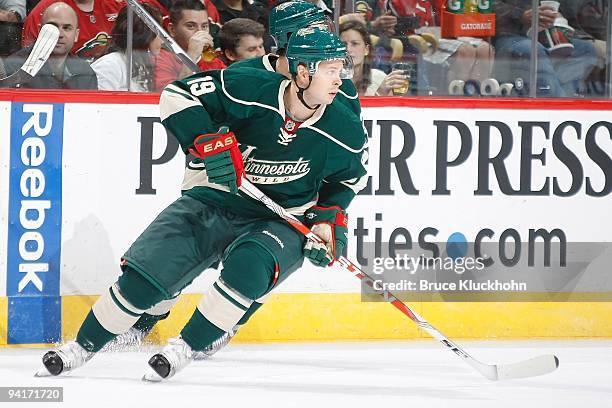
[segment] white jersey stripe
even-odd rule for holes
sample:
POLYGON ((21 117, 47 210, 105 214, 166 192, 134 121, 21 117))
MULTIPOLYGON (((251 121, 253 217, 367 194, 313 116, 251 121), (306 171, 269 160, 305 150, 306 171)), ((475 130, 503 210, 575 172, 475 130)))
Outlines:
MULTIPOLYGON (((280 109, 284 110, 284 106, 281 106, 281 109, 271 106, 257 102, 244 101, 231 95, 227 90, 225 86, 224 76, 225 70, 222 70, 220 77, 221 81, 222 89, 225 95, 232 101, 240 104, 253 106, 257 106, 277 112, 280 116, 284 118, 284 112, 280 109)), ((282 83, 280 88, 283 92, 288 83, 288 80, 282 83)), ((279 89, 279 94, 283 94, 280 91, 279 89)))
POLYGON ((367 139, 366 141, 362 147, 358 149, 354 149, 347 145, 341 142, 337 139, 333 137, 326 132, 313 126, 306 126, 302 125, 301 128, 307 128, 312 130, 322 135, 335 143, 348 151, 352 153, 359 153, 365 150, 368 146, 367 139))
POLYGON ((186 109, 196 106, 203 107, 201 103, 196 98, 184 91, 172 85, 168 85, 161 94, 160 99, 160 117, 162 122, 172 115, 180 112, 186 109))

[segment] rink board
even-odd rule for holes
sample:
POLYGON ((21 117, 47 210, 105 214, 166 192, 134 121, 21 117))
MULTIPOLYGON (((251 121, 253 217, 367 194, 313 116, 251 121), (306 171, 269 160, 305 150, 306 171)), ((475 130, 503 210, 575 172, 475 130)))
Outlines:
MULTIPOLYGON (((241 342, 265 342, 371 340, 412 340, 429 338, 428 334, 418 328, 415 324, 389 304, 376 302, 361 302, 360 294, 294 294, 280 293, 274 295, 240 331, 234 341, 241 342)), ((409 305, 450 338, 476 339, 583 338, 612 338, 612 302, 579 302, 547 303, 543 302, 463 303, 422 302, 409 305)), ((193 312, 202 296, 194 294, 184 296, 174 308, 169 318, 157 325, 149 336, 149 340, 154 343, 163 342, 170 337, 176 337, 193 312)), ((94 300, 92 297, 67 296, 63 298, 63 339, 73 339, 94 300)))
MULTIPOLYGON (((96 296, 117 278, 119 257, 157 213, 178 196, 184 157, 160 124, 154 95, 75 93, 65 94, 0 92, 0 134, 12 136, 0 138, 0 344, 36 343, 72 337, 96 296), (42 173, 48 177, 45 193, 61 193, 59 200, 51 196, 44 224, 33 231, 18 217, 23 201, 23 174, 29 169, 23 151, 28 113, 41 104, 52 108, 61 121, 54 121, 50 136, 40 136, 49 152, 59 152, 61 163, 46 163, 42 173), (33 261, 48 265, 47 272, 31 274, 24 287, 24 256, 35 257, 38 248, 29 241, 30 248, 18 245, 26 232, 39 233, 49 251, 33 261)), ((496 237, 511 227, 526 241, 530 228, 561 229, 571 242, 611 242, 610 194, 592 194, 608 189, 612 176, 608 163, 612 147, 610 115, 612 103, 580 101, 422 100, 364 99, 364 118, 370 133, 370 188, 350 206, 350 259, 359 251, 354 232, 358 222, 369 229, 369 240, 377 229, 385 242, 399 228, 409 231, 414 241, 425 228, 434 228, 441 243, 457 231, 471 239, 485 228, 494 231, 496 237), (479 145, 485 131, 491 134, 491 155, 503 144, 501 138, 512 138, 512 150, 504 164, 513 189, 527 188, 526 194, 509 194, 500 187, 499 174, 491 171, 486 188, 480 185, 482 170, 479 166, 479 145), (577 182, 552 142, 555 132, 563 132, 563 142, 574 154, 583 172, 578 190, 566 197, 553 193, 552 184, 565 192, 577 182), (520 154, 527 149, 546 158, 531 158, 527 167, 520 154), (443 164, 463 155, 461 163, 443 164), (439 158, 442 141, 448 154, 439 158), (474 194, 477 189, 490 189, 489 194, 474 194), (548 184, 549 193, 537 193, 548 184)), ((388 304, 361 302, 359 281, 347 273, 318 269, 307 265, 279 288, 272 300, 238 336, 242 341, 265 341, 417 338, 424 335, 388 304)), ((415 303, 415 309, 450 336, 470 338, 574 337, 612 337, 610 302, 568 302, 554 303, 415 303)), ((169 321, 160 325, 158 336, 162 338, 175 334, 197 304, 196 293, 202 293, 219 274, 209 270, 189 288, 169 321)), ((42 121, 29 132, 45 131, 42 121)))

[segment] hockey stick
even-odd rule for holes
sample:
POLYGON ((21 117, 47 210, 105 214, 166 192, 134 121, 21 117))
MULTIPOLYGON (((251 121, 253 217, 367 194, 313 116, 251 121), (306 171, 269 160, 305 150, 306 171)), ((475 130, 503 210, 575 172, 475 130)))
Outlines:
POLYGON ((33 79, 47 61, 57 42, 59 37, 59 30, 56 26, 49 24, 45 24, 40 31, 37 39, 28 57, 21 68, 11 75, 0 80, 0 86, 5 88, 18 86, 26 83, 33 79))
MULTIPOLYGON (((348 259, 342 256, 333 264, 340 266, 361 280, 424 330, 460 357, 490 381, 531 377, 546 374, 555 370, 560 365, 557 357, 553 355, 543 355, 516 363, 491 365, 480 362, 471 356, 458 345, 448 338, 390 292, 386 290, 378 290, 374 288, 374 280, 348 259)), ((272 211, 278 215, 307 238, 319 243, 324 243, 321 239, 295 217, 262 192, 243 175, 240 190, 252 198, 261 202, 272 211)))
POLYGON ((202 70, 199 67, 164 29, 136 0, 127 0, 127 4, 155 34, 161 38, 165 46, 171 50, 181 61, 184 65, 194 72, 198 72, 202 70))

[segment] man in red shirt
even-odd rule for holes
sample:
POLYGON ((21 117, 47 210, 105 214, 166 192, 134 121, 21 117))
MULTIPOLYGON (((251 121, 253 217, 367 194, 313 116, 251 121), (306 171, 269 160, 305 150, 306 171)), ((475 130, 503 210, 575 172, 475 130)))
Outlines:
MULTIPOLYGON (((68 4, 61 2, 51 4, 43 13, 40 21, 44 24, 51 24, 57 27, 59 31, 59 37, 49 57, 35 77, 26 83, 19 86, 23 88, 40 89, 84 89, 97 90, 98 86, 95 73, 87 62, 82 59, 70 54, 72 47, 79 34, 76 12, 68 4)), ((9 75, 19 70, 32 51, 32 46, 22 49, 4 59, 4 67, 9 75)))
MULTIPOLYGON (((161 11, 163 20, 162 25, 166 30, 169 22, 169 9, 172 5, 175 0, 140 0, 140 4, 148 3, 156 7, 161 11)), ((214 5, 210 0, 200 0, 204 5, 208 13, 209 20, 213 22, 218 24, 220 20, 219 12, 214 5)))
MULTIPOLYGON (((191 59, 197 63, 201 70, 222 69, 226 67, 224 63, 212 53, 213 49, 213 39, 209 32, 209 23, 207 10, 199 0, 177 0, 170 9, 170 22, 168 26, 169 33, 186 52, 191 59), (211 58, 207 58, 210 54, 211 58)), ((155 89, 160 91, 168 84, 175 80, 184 78, 192 74, 191 70, 183 65, 172 52, 162 49, 156 60, 154 75, 154 81, 155 89)))

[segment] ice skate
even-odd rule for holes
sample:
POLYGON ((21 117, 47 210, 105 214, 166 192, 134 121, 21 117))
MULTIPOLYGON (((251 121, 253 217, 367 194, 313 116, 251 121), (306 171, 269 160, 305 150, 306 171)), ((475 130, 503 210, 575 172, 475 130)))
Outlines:
POLYGON ((137 350, 142 344, 144 339, 148 333, 142 331, 131 327, 127 332, 116 337, 111 341, 105 345, 101 352, 113 352, 133 350, 137 350))
POLYGON ((148 381, 156 382, 167 379, 173 376, 179 371, 189 364, 193 359, 194 352, 188 344, 180 337, 173 339, 169 339, 168 343, 161 352, 152 356, 148 362, 149 367, 153 370, 149 370, 143 375, 143 380, 148 381))
POLYGON ((42 361, 43 365, 35 375, 36 376, 53 376, 64 375, 77 368, 83 365, 93 357, 95 353, 85 350, 81 345, 74 341, 71 341, 54 350, 49 351, 43 356, 42 361))

